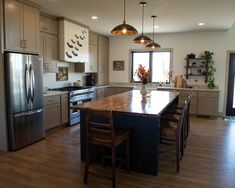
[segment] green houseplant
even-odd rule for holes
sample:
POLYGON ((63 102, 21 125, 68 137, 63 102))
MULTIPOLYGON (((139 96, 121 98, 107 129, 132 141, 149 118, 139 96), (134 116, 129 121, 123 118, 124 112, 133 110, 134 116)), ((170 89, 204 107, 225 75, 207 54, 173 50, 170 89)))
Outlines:
POLYGON ((216 72, 216 68, 212 65, 214 65, 213 57, 214 53, 209 51, 205 51, 204 53, 205 59, 205 65, 207 68, 208 69, 207 73, 208 81, 208 85, 207 83, 208 88, 213 89, 217 86, 215 84, 215 80, 214 73, 216 72))

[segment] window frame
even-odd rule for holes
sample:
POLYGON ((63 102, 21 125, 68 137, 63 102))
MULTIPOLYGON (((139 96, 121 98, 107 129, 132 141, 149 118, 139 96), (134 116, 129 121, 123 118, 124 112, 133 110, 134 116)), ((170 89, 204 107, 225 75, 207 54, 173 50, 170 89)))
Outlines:
MULTIPOLYGON (((133 78, 133 71, 134 73, 133 66, 133 57, 134 53, 141 53, 148 52, 150 57, 149 58, 149 69, 152 74, 152 65, 153 53, 156 52, 170 52, 170 69, 168 70, 173 70, 173 49, 171 48, 163 48, 165 49, 154 50, 138 49, 134 49, 130 50, 130 74, 129 78, 131 78, 128 80, 132 80, 133 78)), ((172 76, 170 76, 169 81, 169 82, 166 83, 168 84, 172 82, 172 76)), ((152 82, 152 78, 150 82, 150 83, 154 83, 158 84, 160 82, 152 82)), ((141 83, 141 81, 136 81, 133 83, 141 83)))

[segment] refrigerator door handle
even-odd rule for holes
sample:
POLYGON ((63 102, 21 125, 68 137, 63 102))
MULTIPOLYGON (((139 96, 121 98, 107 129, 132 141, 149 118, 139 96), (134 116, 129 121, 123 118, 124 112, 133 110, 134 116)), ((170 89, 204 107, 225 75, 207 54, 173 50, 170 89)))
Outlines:
POLYGON ((35 88, 35 79, 34 72, 32 67, 32 63, 30 66, 30 77, 31 79, 30 80, 31 84, 30 82, 31 88, 30 86, 31 92, 31 102, 33 103, 34 102, 35 88))
POLYGON ((30 74, 29 69, 27 64, 26 63, 25 72, 25 85, 26 95, 27 103, 29 103, 30 98, 29 94, 30 96, 30 84, 29 86, 30 82, 29 84, 30 74))
POLYGON ((15 118, 19 117, 32 116, 30 115, 36 114, 42 112, 43 109, 38 109, 40 110, 34 110, 26 112, 19 113, 14 115, 14 117, 17 117, 15 118))

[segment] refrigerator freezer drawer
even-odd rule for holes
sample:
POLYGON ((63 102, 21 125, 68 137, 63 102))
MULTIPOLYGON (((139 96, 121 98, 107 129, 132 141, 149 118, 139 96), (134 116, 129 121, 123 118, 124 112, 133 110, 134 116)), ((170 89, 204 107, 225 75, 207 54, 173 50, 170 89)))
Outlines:
POLYGON ((37 110, 31 111, 18 114, 11 115, 11 120, 9 129, 9 149, 11 150, 15 150, 21 148, 37 141, 45 137, 45 131, 43 117, 43 112, 42 108, 37 110))

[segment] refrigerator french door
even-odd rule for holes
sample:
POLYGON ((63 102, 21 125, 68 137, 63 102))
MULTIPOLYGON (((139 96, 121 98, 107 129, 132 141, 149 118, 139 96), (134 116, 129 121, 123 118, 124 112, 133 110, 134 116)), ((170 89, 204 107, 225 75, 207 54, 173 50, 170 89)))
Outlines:
POLYGON ((43 112, 43 94, 42 71, 42 63, 39 59, 38 55, 25 54, 9 52, 5 52, 4 60, 5 62, 5 73, 6 87, 7 109, 8 130, 9 150, 15 150, 21 148, 37 141, 45 137, 44 119, 43 112))

